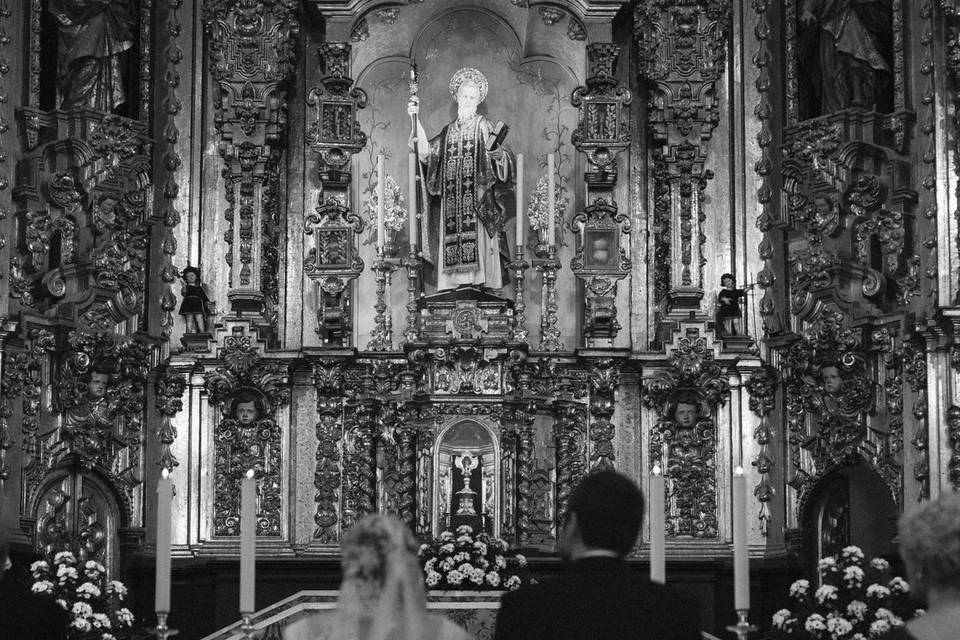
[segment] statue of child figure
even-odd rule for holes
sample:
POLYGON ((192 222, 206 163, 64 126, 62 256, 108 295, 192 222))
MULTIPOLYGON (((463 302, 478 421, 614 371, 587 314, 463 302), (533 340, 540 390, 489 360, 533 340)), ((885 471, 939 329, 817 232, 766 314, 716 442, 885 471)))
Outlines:
POLYGON ((208 333, 208 316, 213 315, 213 305, 208 296, 205 285, 201 283, 199 267, 187 266, 182 271, 182 278, 184 282, 181 289, 182 302, 178 313, 184 317, 185 327, 185 333, 208 333), (194 327, 191 331, 191 322, 194 327))
MULTIPOLYGON (((745 288, 737 288, 734 274, 726 273, 721 276, 721 289, 717 292, 716 307, 716 325, 718 332, 721 337, 745 335, 743 324, 743 312, 739 301, 747 299, 745 288)), ((749 284, 746 288, 750 288, 749 284)))

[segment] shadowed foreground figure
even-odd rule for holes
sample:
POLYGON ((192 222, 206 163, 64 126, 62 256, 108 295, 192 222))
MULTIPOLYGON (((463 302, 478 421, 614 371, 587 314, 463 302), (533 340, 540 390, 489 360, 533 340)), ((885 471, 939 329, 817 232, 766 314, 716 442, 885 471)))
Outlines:
POLYGON ((569 562, 563 575, 556 579, 525 587, 503 596, 495 636, 496 640, 602 640, 700 640, 698 603, 684 592, 649 581, 647 577, 631 571, 624 558, 636 540, 642 521, 644 499, 638 487, 627 477, 612 471, 603 471, 589 474, 571 495, 559 542, 561 555, 569 562))
POLYGON ((342 543, 342 561, 343 577, 336 610, 332 615, 307 618, 290 625, 284 635, 285 640, 469 640, 466 632, 443 616, 427 612, 424 579, 416 554, 418 544, 407 526, 394 517, 378 514, 363 517, 347 533, 342 543))
POLYGON ((944 640, 960 638, 960 494, 943 492, 938 499, 923 504, 902 517, 899 525, 900 553, 905 562, 913 596, 926 602, 926 613, 907 622, 906 627, 894 627, 877 640, 944 640))

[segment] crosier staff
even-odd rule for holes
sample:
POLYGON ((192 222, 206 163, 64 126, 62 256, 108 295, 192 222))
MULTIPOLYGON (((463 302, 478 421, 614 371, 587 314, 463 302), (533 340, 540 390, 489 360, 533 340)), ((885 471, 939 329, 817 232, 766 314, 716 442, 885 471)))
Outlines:
POLYGON ((426 140, 426 134, 418 118, 419 104, 417 74, 416 64, 411 64, 409 85, 410 97, 408 104, 408 111, 411 121, 411 131, 409 144, 413 152, 410 163, 410 182, 409 186, 410 198, 410 246, 416 246, 420 244, 418 234, 422 228, 423 212, 429 201, 421 165, 425 160, 425 153, 421 155, 420 144, 420 138, 426 140))

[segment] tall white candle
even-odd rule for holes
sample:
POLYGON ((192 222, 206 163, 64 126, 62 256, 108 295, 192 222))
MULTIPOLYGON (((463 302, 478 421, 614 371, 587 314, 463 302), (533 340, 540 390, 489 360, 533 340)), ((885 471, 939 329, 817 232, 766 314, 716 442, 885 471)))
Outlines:
POLYGON ((173 491, 172 483, 168 470, 163 468, 157 487, 157 522, 155 596, 155 612, 160 613, 169 613, 170 609, 171 553, 171 519, 173 491))
POLYGON ((252 468, 241 481, 240 545, 240 605, 239 609, 241 614, 251 613, 255 611, 255 571, 256 551, 255 544, 256 522, 256 482, 252 468))
POLYGON ((554 155, 551 153, 547 155, 548 165, 547 169, 548 175, 548 197, 547 201, 548 207, 548 214, 547 218, 548 230, 548 243, 552 248, 556 242, 556 222, 555 199, 555 172, 554 155))
POLYGON ((748 492, 747 480, 742 467, 737 466, 734 471, 732 482, 732 502, 733 506, 732 521, 734 553, 734 568, 735 610, 747 610, 750 606, 749 581, 749 561, 747 541, 747 526, 748 518, 747 514, 748 492))
POLYGON ((516 239, 515 243, 517 247, 522 247, 523 243, 524 229, 526 222, 526 218, 524 214, 523 200, 524 196, 523 191, 523 181, 524 159, 522 154, 517 154, 516 159, 516 239))
POLYGON ((650 540, 651 559, 650 564, 650 578, 651 582, 665 583, 665 495, 664 478, 659 466, 654 466, 650 478, 649 498, 650 540))
POLYGON ((377 159, 377 236, 377 247, 382 248, 385 244, 385 181, 384 158, 383 154, 378 154, 377 159))
POLYGON ((416 221, 417 209, 416 205, 417 199, 417 188, 416 173, 418 161, 415 152, 410 152, 408 159, 409 185, 409 211, 408 220, 409 242, 411 247, 415 247, 419 244, 417 237, 417 219, 416 221))

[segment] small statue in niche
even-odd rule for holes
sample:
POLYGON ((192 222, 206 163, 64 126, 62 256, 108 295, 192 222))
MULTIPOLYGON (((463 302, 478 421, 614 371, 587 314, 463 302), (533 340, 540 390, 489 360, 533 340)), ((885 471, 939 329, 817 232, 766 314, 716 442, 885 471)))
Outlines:
MULTIPOLYGON (((807 73, 814 94, 819 98, 820 116, 851 107, 876 108, 891 80, 889 57, 892 39, 892 20, 889 0, 804 0, 800 9, 800 22, 806 28, 801 31, 798 50, 802 66, 806 61, 807 73)), ((890 108, 884 104, 882 110, 890 108)))
POLYGON ((205 285, 201 283, 199 267, 187 266, 182 271, 182 278, 184 282, 181 289, 182 302, 178 313, 184 317, 185 333, 208 333, 208 316, 213 315, 213 306, 207 294, 205 285), (191 322, 193 327, 191 332, 191 322))
POLYGON ((743 311, 740 304, 740 300, 746 300, 746 290, 742 288, 737 289, 735 277, 731 273, 726 273, 721 276, 721 288, 717 294, 715 319, 718 332, 721 337, 730 336, 740 336, 744 335, 743 311))
POLYGON ((125 0, 48 0, 47 9, 57 23, 59 36, 58 45, 58 85, 61 109, 85 108, 105 112, 111 112, 127 101, 124 83, 123 65, 125 54, 134 47, 133 30, 134 23, 125 0))

